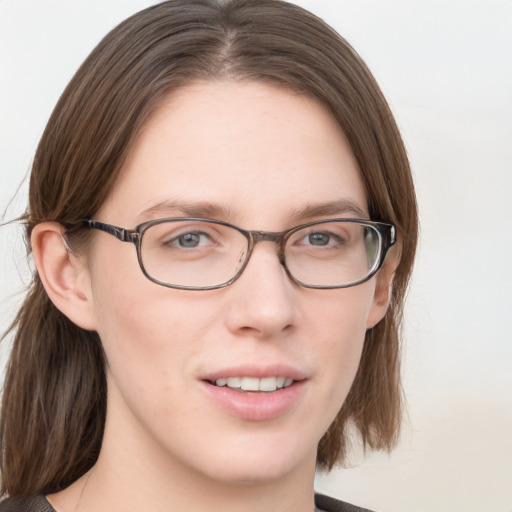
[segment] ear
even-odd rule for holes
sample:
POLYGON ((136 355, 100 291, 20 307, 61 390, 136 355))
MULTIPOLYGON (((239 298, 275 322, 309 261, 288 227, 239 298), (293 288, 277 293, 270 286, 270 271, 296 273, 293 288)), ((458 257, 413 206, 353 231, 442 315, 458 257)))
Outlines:
POLYGON ((92 296, 90 284, 90 276, 87 268, 82 259, 72 253, 67 245, 64 234, 65 230, 60 224, 52 222, 44 222, 35 226, 31 235, 31 243, 34 261, 41 281, 50 299, 56 307, 74 323, 85 330, 95 330, 92 296))
POLYGON ((390 303, 392 295, 393 280, 395 272, 399 262, 399 251, 397 247, 393 247, 389 252, 383 265, 377 274, 376 279, 376 285, 374 295, 367 322, 367 329, 373 328, 376 324, 382 320, 386 313, 390 303))

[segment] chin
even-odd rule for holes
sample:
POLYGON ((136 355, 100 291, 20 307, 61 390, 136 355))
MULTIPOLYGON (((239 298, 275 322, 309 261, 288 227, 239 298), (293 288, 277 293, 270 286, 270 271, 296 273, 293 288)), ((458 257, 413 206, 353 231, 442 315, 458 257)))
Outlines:
POLYGON ((274 483, 285 479, 291 474, 295 472, 296 466, 290 461, 272 461, 262 462, 257 465, 253 463, 237 464, 229 464, 230 467, 225 467, 209 472, 211 479, 224 484, 231 485, 249 486, 254 485, 260 486, 274 483))
MULTIPOLYGON (((306 444, 304 440, 298 439, 296 443, 290 443, 283 440, 277 443, 263 443, 256 440, 251 444, 244 446, 234 443, 228 448, 223 450, 220 459, 218 453, 212 455, 212 464, 202 470, 212 479, 231 485, 260 485, 269 484, 286 478, 297 471, 310 471, 313 475, 316 467, 316 443, 314 449, 309 452, 305 452, 304 448, 306 444)), ((207 462, 206 457, 202 462, 207 462)))

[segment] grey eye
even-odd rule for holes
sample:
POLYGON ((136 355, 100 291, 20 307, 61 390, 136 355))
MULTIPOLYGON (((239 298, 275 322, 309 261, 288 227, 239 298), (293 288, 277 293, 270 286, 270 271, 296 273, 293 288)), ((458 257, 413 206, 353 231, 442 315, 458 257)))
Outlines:
POLYGON ((199 246, 201 240, 201 235, 198 233, 188 233, 186 234, 181 236, 176 240, 178 244, 180 247, 189 248, 193 248, 199 246))
POLYGON ((312 233, 308 235, 308 241, 311 245, 320 246, 324 246, 329 244, 331 238, 330 234, 316 232, 318 233, 312 233))

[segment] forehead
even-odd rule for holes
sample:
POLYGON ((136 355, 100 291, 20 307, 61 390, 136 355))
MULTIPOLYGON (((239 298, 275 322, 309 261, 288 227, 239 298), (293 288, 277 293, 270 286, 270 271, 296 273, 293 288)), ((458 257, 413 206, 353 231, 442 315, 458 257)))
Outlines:
POLYGON ((179 207, 173 212, 172 204, 214 204, 215 216, 228 217, 229 221, 253 223, 256 219, 273 218, 277 224, 302 209, 324 203, 353 202, 363 213, 367 210, 365 192, 353 155, 335 119, 315 100, 279 87, 255 82, 222 81, 194 83, 172 94, 155 112, 136 139, 113 190, 100 212, 111 221, 133 224, 152 217, 180 215, 179 207))

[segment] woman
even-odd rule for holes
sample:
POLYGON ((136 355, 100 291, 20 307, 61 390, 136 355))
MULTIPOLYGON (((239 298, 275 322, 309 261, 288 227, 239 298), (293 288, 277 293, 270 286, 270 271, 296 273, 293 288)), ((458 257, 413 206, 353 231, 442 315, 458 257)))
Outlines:
POLYGON ((315 468, 328 470, 344 459, 351 425, 370 449, 392 449, 398 434, 401 409, 397 332, 417 238, 416 201, 405 150, 392 115, 370 73, 350 46, 324 23, 302 9, 280 1, 237 0, 229 2, 172 0, 139 12, 112 31, 88 57, 62 95, 42 137, 32 169, 26 227, 38 273, 13 326, 16 334, 4 388, 2 411, 2 482, 5 499, 0 509, 57 511, 148 510, 362 510, 313 493, 315 468))

